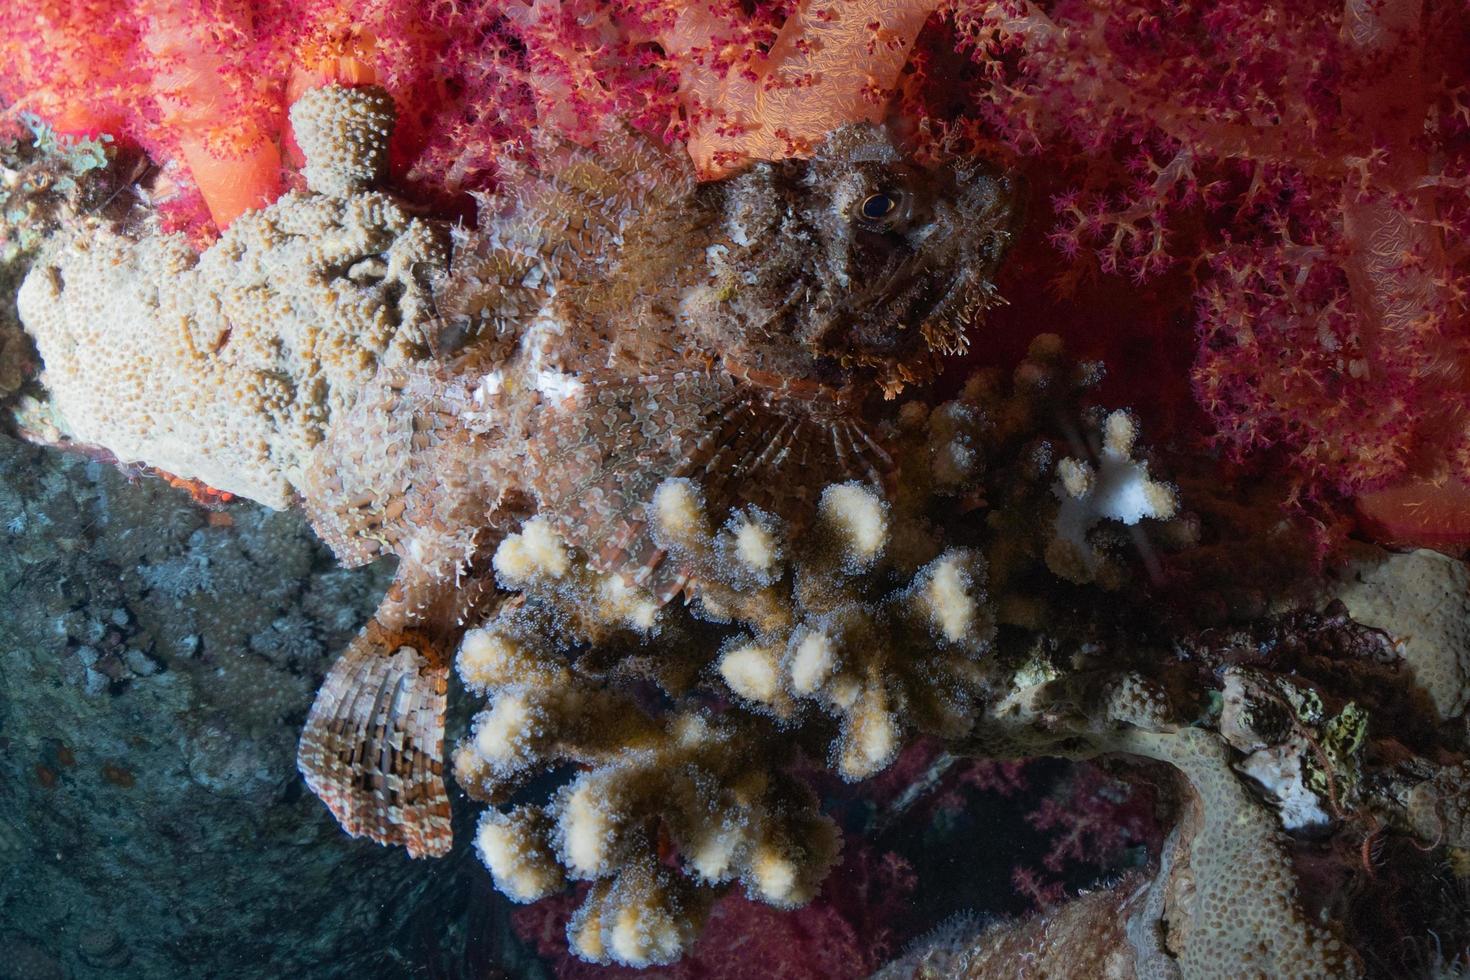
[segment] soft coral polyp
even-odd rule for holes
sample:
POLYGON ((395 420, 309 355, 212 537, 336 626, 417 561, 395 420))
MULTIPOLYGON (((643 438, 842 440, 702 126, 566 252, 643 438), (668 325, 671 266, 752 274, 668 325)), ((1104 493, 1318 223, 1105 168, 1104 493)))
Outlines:
POLYGON ((242 210, 268 201, 281 188, 278 145, 299 162, 285 124, 285 107, 302 89, 327 82, 384 85, 397 101, 401 118, 390 157, 397 176, 424 198, 442 200, 492 185, 501 154, 522 151, 533 128, 550 127, 573 139, 589 139, 611 119, 625 120, 665 138, 688 138, 708 177, 748 161, 806 151, 841 122, 878 117, 917 34, 938 0, 757 0, 751 3, 669 3, 662 0, 510 0, 501 4, 452 0, 211 0, 82 0, 73 4, 51 2, 33 19, 30 8, 0 14, 0 50, 19 70, 0 86, 0 100, 24 105, 66 128, 114 128, 139 142, 159 162, 183 160, 221 227, 242 210))

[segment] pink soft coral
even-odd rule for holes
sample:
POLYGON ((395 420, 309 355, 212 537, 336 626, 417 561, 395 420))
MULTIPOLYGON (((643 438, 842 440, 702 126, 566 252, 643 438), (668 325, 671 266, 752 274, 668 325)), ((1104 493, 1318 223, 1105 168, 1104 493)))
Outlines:
POLYGON ((1192 373, 1195 390, 1222 447, 1239 456, 1272 449, 1294 472, 1302 500, 1352 495, 1388 535, 1470 542, 1470 439, 1466 439, 1469 253, 1461 244, 1470 228, 1464 193, 1470 177, 1470 64, 1462 57, 1470 42, 1462 10, 1452 5, 1396 2, 1301 3, 1246 0, 1187 6, 1155 0, 1119 3, 958 0, 944 31, 926 35, 904 93, 905 111, 930 138, 1009 154, 1052 202, 1053 281, 1069 296, 1121 276, 1188 304, 1163 312, 1181 332, 1192 319, 1200 339, 1192 373), (1391 507, 1382 502, 1407 487, 1419 488, 1391 507))
POLYGON ((401 115, 391 157, 397 176, 422 197, 448 205, 459 193, 492 185, 500 156, 525 146, 533 129, 547 126, 572 139, 588 138, 616 118, 661 136, 686 139, 706 176, 716 176, 754 157, 767 159, 804 152, 842 122, 879 117, 915 37, 937 1, 758 0, 747 4, 658 0, 516 0, 490 4, 444 0, 194 0, 182 4, 153 0, 48 2, 0 14, 0 51, 17 70, 0 88, 0 100, 37 112, 64 130, 111 130, 139 142, 158 162, 181 161, 221 228, 245 209, 266 203, 281 189, 279 142, 300 163, 286 125, 285 105, 305 88, 326 82, 383 84, 395 98, 401 115))

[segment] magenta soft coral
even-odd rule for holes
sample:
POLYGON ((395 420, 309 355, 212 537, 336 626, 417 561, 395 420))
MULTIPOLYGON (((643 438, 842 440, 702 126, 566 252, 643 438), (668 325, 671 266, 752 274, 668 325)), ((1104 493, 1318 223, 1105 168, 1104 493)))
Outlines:
POLYGON ((913 871, 900 856, 858 844, 847 849, 842 864, 830 875, 817 899, 795 912, 778 910, 738 893, 728 894, 715 903, 699 941, 681 961, 669 967, 642 969, 590 964, 573 956, 567 948, 566 925, 586 888, 515 910, 511 915, 517 933, 545 958, 558 980, 741 980, 758 968, 760 977, 772 980, 823 980, 867 976, 888 960, 916 926, 905 913, 917 884, 913 871))
POLYGON ((1253 0, 1187 5, 1154 0, 1115 3, 958 0, 947 28, 927 35, 903 95, 907 114, 925 118, 932 138, 1009 155, 1050 203, 1054 278, 1066 293, 1088 283, 1185 281, 1194 298, 1174 312, 1177 346, 1186 343, 1191 319, 1199 336, 1192 381, 1221 446, 1238 457, 1270 451, 1295 474, 1302 499, 1352 496, 1388 537, 1470 543, 1470 447, 1465 432, 1469 338, 1465 190, 1470 179, 1468 31, 1459 5, 1373 0, 1295 3, 1253 0), (957 46, 970 56, 965 66, 945 52, 957 46))

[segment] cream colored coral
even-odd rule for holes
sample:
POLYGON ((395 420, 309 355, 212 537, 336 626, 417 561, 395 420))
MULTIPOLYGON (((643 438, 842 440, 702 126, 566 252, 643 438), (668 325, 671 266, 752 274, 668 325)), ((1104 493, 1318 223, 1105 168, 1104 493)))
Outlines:
MULTIPOLYGON (((997 385, 969 384, 965 400, 903 412, 897 493, 856 482, 823 487, 806 525, 747 506, 717 515, 699 479, 669 478, 650 491, 641 517, 691 598, 661 606, 641 585, 598 572, 591 557, 535 518, 505 540, 493 561, 501 584, 518 592, 487 623, 467 634, 457 660, 462 678, 490 700, 456 755, 456 772, 471 796, 500 804, 538 772, 571 763, 582 770, 543 804, 538 834, 506 841, 498 817, 482 855, 512 894, 532 894, 539 879, 525 871, 553 858, 568 877, 592 880, 594 888, 568 930, 574 950, 585 959, 641 965, 666 961, 687 945, 708 898, 737 881, 751 897, 785 908, 812 898, 837 851, 836 830, 784 773, 783 751, 826 742, 831 767, 853 780, 887 767, 915 732, 956 739, 998 706, 987 704, 1022 669, 996 652, 995 554, 1015 581, 1034 588, 1058 508, 1052 457, 1034 451, 1037 415, 1051 420, 1072 388, 1058 379, 1060 351, 1042 344, 1029 384, 1005 395, 997 385), (659 718, 627 692, 646 691, 652 680, 673 705, 659 718), (703 711, 712 687, 731 707, 717 715, 703 711), (657 867, 673 846, 683 877, 657 867), (976 513, 986 496, 996 501, 991 515, 976 513), (537 863, 523 856, 522 847, 537 848, 537 863)), ((1115 698, 1119 707, 1104 727, 1163 725, 1169 699, 1141 678, 1115 698)), ((1047 708, 1059 674, 1038 669, 1031 683, 1037 710, 1007 718, 1018 727, 1062 714, 1047 708)), ((1130 431, 1115 421, 1105 442, 1134 468, 1130 431)), ((1126 558, 1114 541, 1088 542, 1121 568, 1126 558)))
MULTIPOLYGON (((527 644, 515 657, 527 663, 522 680, 494 690, 492 708, 477 718, 472 738, 456 753, 456 775, 472 794, 489 799, 547 767, 566 760, 591 765, 545 804, 485 815, 476 843, 499 888, 517 901, 533 901, 555 889, 564 876, 596 882, 568 929, 573 946, 583 958, 635 966, 670 962, 681 954, 695 935, 716 885, 742 879, 752 894, 784 908, 808 902, 836 858, 839 840, 834 826, 815 811, 815 799, 797 784, 767 776, 775 767, 770 752, 781 744, 769 729, 730 723, 695 712, 675 713, 657 729, 636 705, 557 668, 554 649, 527 644), (675 878, 655 863, 658 843, 647 835, 652 820, 668 829, 693 877, 675 878)), ((479 672, 487 659, 505 663, 505 657, 485 651, 508 646, 490 641, 496 626, 471 633, 459 657, 461 673, 479 672)), ((509 621, 502 628, 514 632, 525 628, 509 621)))
POLYGON ((1470 704, 1470 565, 1434 551, 1423 549, 1403 554, 1380 552, 1364 555, 1346 574, 1344 584, 1333 590, 1355 620, 1384 630, 1392 636, 1416 682, 1428 695, 1442 718, 1458 717, 1470 704))
POLYGON ((612 881, 598 882, 567 926, 570 945, 582 958, 602 963, 615 962, 634 967, 668 964, 679 958, 695 936, 706 906, 687 884, 650 861, 640 863, 612 881))
POLYGON ((1180 505, 1174 488, 1150 478, 1147 463, 1133 457, 1138 434, 1137 422, 1125 411, 1110 412, 1102 424, 1103 443, 1095 465, 1068 457, 1058 463, 1056 494, 1061 501, 1053 536, 1046 549, 1046 562, 1054 574, 1078 583, 1097 582, 1105 587, 1116 587, 1115 572, 1103 554, 1089 540, 1090 531, 1104 520, 1130 526, 1144 519, 1167 520, 1176 516, 1180 505))
MULTIPOLYGON (((265 209, 242 215, 204 254, 196 254, 182 236, 149 236, 136 241, 111 230, 84 231, 61 242, 31 270, 18 295, 21 318, 45 362, 42 378, 74 441, 105 448, 123 461, 136 461, 283 509, 293 503, 313 450, 379 367, 426 357, 425 325, 432 315, 427 281, 447 264, 446 243, 439 228, 410 215, 390 196, 365 190, 338 197, 292 192, 265 209)), ((382 149, 375 144, 360 149, 370 155, 382 149)))
POLYGON ((561 866, 539 844, 547 832, 545 813, 535 808, 523 807, 506 813, 490 808, 482 816, 476 834, 476 850, 492 874, 497 888, 513 901, 527 904, 557 892, 566 882, 561 866))
POLYGON ((1362 976, 1362 965, 1352 949, 1336 933, 1312 916, 1302 905, 1287 840, 1270 811, 1260 806, 1231 769, 1229 752, 1217 735, 1198 729, 1184 729, 1169 735, 1127 730, 1114 743, 1120 750, 1170 763, 1183 773, 1196 797, 1196 812, 1185 819, 1189 858, 1171 889, 1168 919, 1171 945, 1178 949, 1179 965, 1184 977, 1221 977, 1221 970, 1269 977, 1350 978, 1362 976))
POLYGON ((661 543, 699 570, 700 607, 723 620, 735 620, 753 632, 732 638, 717 654, 717 671, 733 693, 779 718, 790 719, 801 701, 810 701, 840 719, 840 737, 832 747, 838 770, 848 779, 866 778, 891 763, 909 730, 954 734, 963 729, 966 707, 976 690, 975 659, 987 652, 995 625, 983 589, 985 562, 978 552, 955 548, 918 570, 907 587, 892 592, 879 602, 867 601, 872 584, 890 571, 883 562, 891 526, 890 507, 873 488, 857 483, 830 485, 820 495, 814 528, 799 541, 783 540, 771 524, 740 513, 716 536, 697 487, 686 480, 669 480, 659 486, 650 509, 661 543), (754 523, 760 527, 760 576, 723 535, 736 541, 754 523), (793 580, 782 584, 778 556, 789 556, 793 580), (767 602, 782 612, 769 612, 767 602))
POLYGON ((556 580, 566 575, 569 568, 569 556, 563 541, 545 518, 537 518, 524 523, 521 530, 506 537, 494 555, 493 565, 501 583, 508 588, 518 588, 539 580, 556 580))
POLYGON ((384 90, 375 87, 353 88, 327 86, 306 91, 291 107, 290 115, 295 137, 306 158, 304 172, 309 188, 316 193, 340 197, 363 191, 382 177, 386 167, 388 143, 395 122, 394 101, 384 90))
POLYGON ((872 488, 858 483, 846 483, 829 487, 823 491, 818 507, 818 531, 826 533, 844 566, 854 571, 865 567, 877 559, 889 541, 889 523, 886 503, 872 488))

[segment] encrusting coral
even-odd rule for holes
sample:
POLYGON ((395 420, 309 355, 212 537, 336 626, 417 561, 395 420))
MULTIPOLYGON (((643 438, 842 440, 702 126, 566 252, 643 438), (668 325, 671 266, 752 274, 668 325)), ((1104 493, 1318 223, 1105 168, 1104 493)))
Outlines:
POLYGON ((36 263, 19 292, 19 312, 46 365, 41 379, 73 442, 105 448, 123 462, 138 461, 281 509, 294 503, 310 458, 336 416, 355 402, 358 389, 382 367, 426 357, 430 277, 448 266, 448 241, 441 227, 410 215, 394 198, 367 187, 380 171, 391 119, 377 97, 339 88, 297 104, 302 140, 314 150, 307 191, 288 194, 269 207, 243 215, 212 248, 199 255, 182 235, 134 237, 101 224, 71 230, 36 263), (323 117, 351 121, 331 131, 323 117), (335 100, 335 113, 318 108, 327 97, 335 100))
POLYGON ((1332 590, 1356 620, 1385 630, 1393 637, 1416 683, 1428 693, 1436 709, 1444 719, 1460 717, 1470 705, 1470 571, 1464 564, 1437 552, 1421 549, 1401 554, 1375 554, 1367 548, 1342 574, 1346 580, 1332 590))

